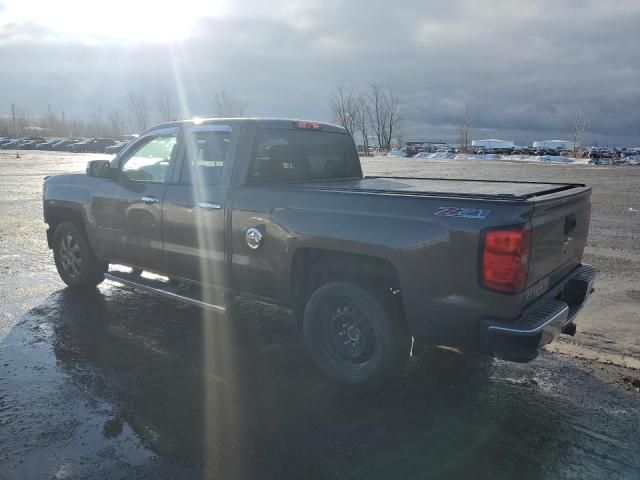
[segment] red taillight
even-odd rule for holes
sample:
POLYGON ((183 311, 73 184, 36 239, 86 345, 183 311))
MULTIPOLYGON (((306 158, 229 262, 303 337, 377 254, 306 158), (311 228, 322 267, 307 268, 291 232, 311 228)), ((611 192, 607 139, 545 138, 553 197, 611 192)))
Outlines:
POLYGON ((294 121, 293 123, 293 127, 296 128, 305 129, 320 130, 322 125, 318 122, 306 121, 294 121))
POLYGON ((517 293, 525 289, 527 281, 530 248, 531 228, 529 224, 522 229, 491 230, 486 232, 484 238, 484 246, 482 260, 482 283, 488 288, 507 293, 517 293))

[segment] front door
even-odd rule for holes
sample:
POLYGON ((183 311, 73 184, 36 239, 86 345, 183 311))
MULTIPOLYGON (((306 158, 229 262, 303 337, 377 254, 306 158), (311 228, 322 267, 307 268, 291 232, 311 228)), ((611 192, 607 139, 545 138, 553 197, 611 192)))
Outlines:
POLYGON ((165 128, 150 132, 139 139, 117 161, 118 175, 114 181, 103 181, 97 186, 93 196, 92 211, 96 224, 100 255, 115 263, 119 262, 152 270, 163 270, 162 204, 177 152, 178 128, 165 128))
POLYGON ((181 150, 180 171, 174 173, 175 182, 168 185, 164 200, 163 224, 165 257, 167 272, 171 275, 207 285, 225 286, 225 206, 237 141, 238 131, 234 132, 230 124, 214 123, 205 125, 186 126, 183 134, 184 146, 181 150))

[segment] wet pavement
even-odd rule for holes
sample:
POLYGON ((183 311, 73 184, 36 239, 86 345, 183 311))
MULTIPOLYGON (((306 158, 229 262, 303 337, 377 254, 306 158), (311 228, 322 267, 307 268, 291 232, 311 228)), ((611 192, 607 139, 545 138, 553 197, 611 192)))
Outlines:
POLYGON ((358 392, 334 385, 318 376, 307 360, 287 314, 265 304, 236 302, 232 315, 221 317, 125 289, 108 286, 92 295, 78 296, 66 290, 57 291, 26 313, 0 346, 3 369, 0 405, 0 470, 5 478, 155 478, 353 478, 638 478, 640 467, 640 402, 622 390, 603 384, 570 361, 560 361, 549 353, 530 365, 469 359, 448 351, 436 351, 411 361, 403 377, 379 392, 358 392))
POLYGON ((310 479, 445 478, 530 479, 582 478, 640 479, 640 396, 633 390, 638 371, 627 370, 630 391, 606 380, 613 366, 546 352, 534 362, 524 365, 465 356, 446 350, 434 350, 421 357, 413 357, 402 376, 380 391, 360 391, 344 388, 323 379, 309 363, 288 312, 269 305, 239 299, 230 306, 228 315, 220 316, 104 282, 94 294, 77 295, 65 289, 56 277, 46 246, 34 232, 43 229, 32 194, 23 210, 30 223, 21 222, 7 189, 0 198, 0 276, 0 456, 0 478, 203 478, 310 479))

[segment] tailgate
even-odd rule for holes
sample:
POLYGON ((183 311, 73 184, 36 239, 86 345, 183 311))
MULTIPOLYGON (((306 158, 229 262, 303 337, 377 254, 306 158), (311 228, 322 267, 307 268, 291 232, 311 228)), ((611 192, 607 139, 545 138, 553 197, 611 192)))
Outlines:
POLYGON ((557 280, 569 270, 581 263, 589 228, 591 205, 591 189, 583 187, 577 192, 569 190, 551 195, 547 199, 543 197, 535 200, 535 205, 532 220, 532 240, 528 282, 529 286, 546 277, 551 275, 550 284, 557 280))

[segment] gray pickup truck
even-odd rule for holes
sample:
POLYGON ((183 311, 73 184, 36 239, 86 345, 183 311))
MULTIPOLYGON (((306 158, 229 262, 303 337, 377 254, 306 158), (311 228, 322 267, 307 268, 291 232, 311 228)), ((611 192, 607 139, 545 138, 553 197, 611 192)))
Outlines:
POLYGON ((317 122, 276 119, 214 119, 166 123, 149 129, 111 160, 91 160, 85 173, 50 176, 44 182, 44 215, 49 245, 62 280, 72 289, 92 289, 106 279, 223 312, 231 294, 240 293, 286 306, 292 310, 313 361, 327 376, 350 385, 378 385, 402 368, 415 341, 421 345, 444 345, 514 361, 528 361, 560 333, 575 333, 574 318, 594 288, 595 269, 581 263, 590 221, 590 187, 574 184, 383 177, 364 177, 353 140, 341 127, 317 122))

